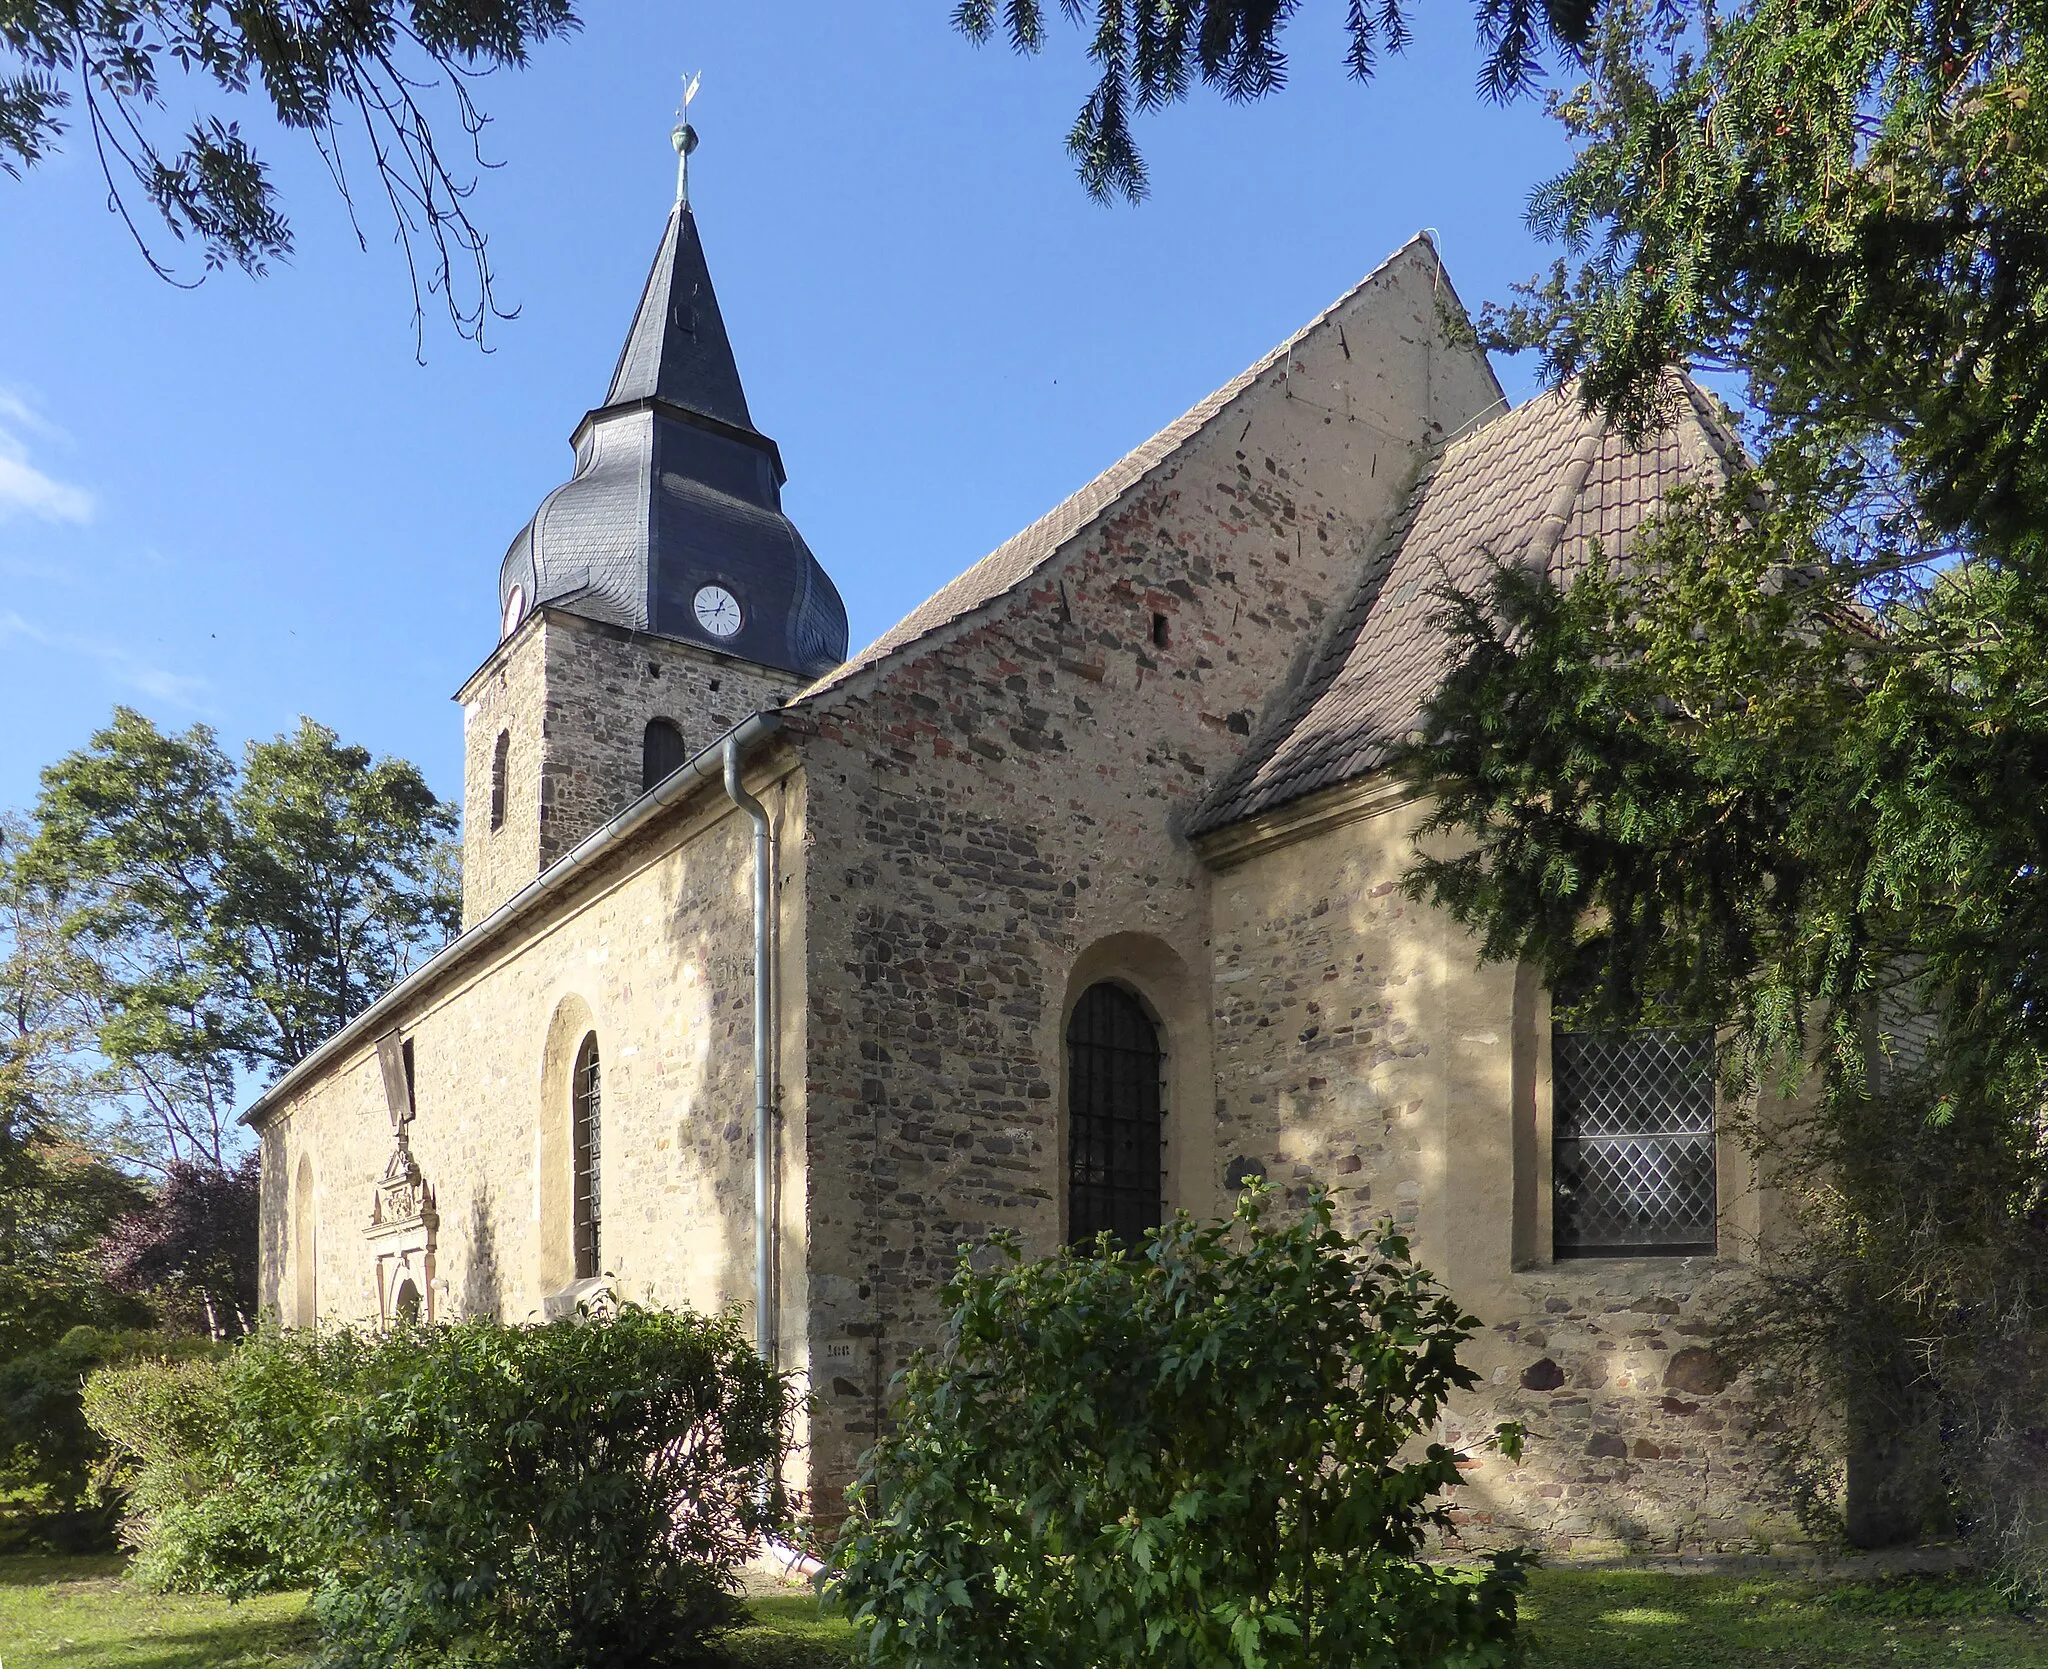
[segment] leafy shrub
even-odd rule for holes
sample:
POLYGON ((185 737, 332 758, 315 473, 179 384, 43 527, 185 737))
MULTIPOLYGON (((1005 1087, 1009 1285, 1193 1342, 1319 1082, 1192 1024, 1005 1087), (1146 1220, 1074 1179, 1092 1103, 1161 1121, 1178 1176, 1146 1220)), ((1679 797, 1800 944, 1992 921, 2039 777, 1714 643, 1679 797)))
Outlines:
POLYGON ((30 1550, 69 1553, 100 1550, 112 1545, 119 1498, 103 1486, 104 1447, 83 1413, 82 1394, 88 1376, 105 1365, 152 1356, 193 1357, 214 1348, 200 1340, 167 1337, 153 1332, 79 1326, 49 1344, 0 1361, 0 1554, 30 1550))
MULTIPOLYGON (((826 1581, 867 1639, 871 1663, 908 1669, 1079 1669, 1138 1662, 1170 1669, 1495 1665, 1517 1661, 1516 1602, 1527 1560, 1504 1552, 1478 1573, 1434 1569, 1417 1557, 1429 1531, 1445 1522, 1438 1495, 1458 1481, 1458 1454, 1433 1443, 1403 1459, 1453 1391, 1477 1381, 1455 1356, 1477 1324, 1435 1285, 1391 1227, 1365 1243, 1335 1231, 1327 1198, 1283 1228, 1267 1227, 1264 1198, 1248 1193, 1232 1225, 1200 1227, 1181 1217, 1126 1254, 1103 1242, 1033 1263, 1000 1238, 992 1269, 965 1253, 946 1294, 951 1316, 943 1350, 917 1359, 902 1381, 896 1428, 870 1454, 826 1581)), ((1520 1434, 1503 1426, 1495 1442, 1513 1454, 1520 1434)))
POLYGON ((123 1531, 150 1585, 238 1594, 309 1585, 336 1664, 518 1663, 524 1669, 590 1664, 649 1669, 690 1661, 711 1637, 740 1619, 736 1573, 762 1534, 784 1528, 788 1510, 775 1474, 796 1400, 791 1384, 756 1357, 734 1320, 624 1307, 614 1316, 518 1327, 483 1318, 371 1336, 345 1330, 262 1332, 217 1361, 140 1364, 95 1376, 86 1397, 91 1422, 121 1456, 130 1509, 123 1531))
POLYGON ((112 1474, 127 1496, 120 1537, 137 1553, 137 1580, 160 1590, 221 1592, 233 1596, 313 1585, 334 1563, 328 1542, 319 1532, 317 1485, 327 1465, 330 1430, 362 1383, 377 1342, 346 1332, 267 1330, 210 1359, 140 1362, 96 1374, 85 1389, 85 1414, 114 1455, 112 1474))
POLYGON ((788 1510, 776 1473, 797 1399, 791 1383, 755 1355, 733 1315, 710 1318, 623 1305, 615 1316, 518 1328, 483 1318, 389 1334, 366 1356, 357 1389, 331 1427, 316 1510, 343 1557, 326 1576, 314 1603, 337 1665, 515 1662, 523 1669, 653 1669, 700 1660, 711 1637, 741 1620, 736 1573, 763 1534, 783 1530, 788 1510))

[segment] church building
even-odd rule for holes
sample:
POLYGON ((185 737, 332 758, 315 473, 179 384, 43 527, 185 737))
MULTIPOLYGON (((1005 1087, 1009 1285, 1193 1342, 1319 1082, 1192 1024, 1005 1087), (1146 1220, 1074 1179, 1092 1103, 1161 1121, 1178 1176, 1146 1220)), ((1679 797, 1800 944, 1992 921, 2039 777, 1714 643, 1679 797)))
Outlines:
POLYGON ((1109 1229, 1130 1237, 1178 1210, 1213 1217, 1255 1176, 1296 1205, 1319 1184, 1354 1232, 1390 1216, 1483 1327, 1466 1354, 1484 1380, 1445 1420, 1453 1443, 1515 1416, 1531 1433, 1524 1459, 1476 1458, 1458 1502, 1463 1537, 1569 1551, 1734 1549, 1787 1535, 1713 1328, 1768 1229, 1768 1200, 1698 1068, 1705 1041, 1651 1031, 1619 1039, 1558 1030, 1532 973, 1480 962, 1471 936, 1397 888, 1426 805, 1383 769, 1446 665, 1431 588, 1505 558, 1566 572, 1596 545, 1620 552, 1675 485, 1719 478, 1735 454, 1711 400, 1678 379, 1671 426, 1637 443, 1556 395, 1510 409, 1431 241, 1417 236, 1287 340, 853 654, 836 586, 781 506, 785 461, 747 402, 692 210, 675 205, 607 392, 573 429, 574 469, 513 539, 497 575, 498 640, 457 694, 465 733, 463 933, 262 1095, 245 1117, 261 1135, 263 1303, 289 1325, 560 1314, 600 1295, 710 1310, 739 1305, 762 1346, 813 1393, 792 1478, 827 1522, 886 1414, 891 1378, 933 1336, 958 1247, 1005 1228, 1042 1253, 1109 1229))

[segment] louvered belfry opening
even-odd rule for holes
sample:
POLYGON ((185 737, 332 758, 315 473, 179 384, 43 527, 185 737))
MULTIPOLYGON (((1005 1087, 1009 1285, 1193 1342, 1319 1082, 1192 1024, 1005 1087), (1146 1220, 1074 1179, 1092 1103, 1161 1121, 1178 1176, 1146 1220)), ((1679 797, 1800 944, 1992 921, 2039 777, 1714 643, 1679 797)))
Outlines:
POLYGON ((641 784, 643 793, 652 788, 684 763, 687 757, 686 743, 680 729, 672 720, 656 717, 649 722, 644 730, 641 784))
POLYGON ((1120 986, 1106 982, 1088 987, 1075 1006, 1067 1028, 1069 1123, 1068 1243, 1086 1243, 1106 1229, 1123 1245, 1133 1246, 1162 1221, 1162 1051, 1156 1026, 1138 999, 1120 986))
POLYGON ((597 1036, 593 1033, 586 1036, 579 1049, 572 1077, 573 1175, 572 1200, 575 1273, 579 1280, 601 1273, 601 1132, 602 1128, 601 1067, 597 1036))
POLYGON ((1554 1253, 1557 1257, 1712 1254, 1716 1249, 1717 1192, 1714 1118, 1714 1059, 1709 1035, 1654 1027, 1609 1033, 1558 1030, 1553 1033, 1554 1253))

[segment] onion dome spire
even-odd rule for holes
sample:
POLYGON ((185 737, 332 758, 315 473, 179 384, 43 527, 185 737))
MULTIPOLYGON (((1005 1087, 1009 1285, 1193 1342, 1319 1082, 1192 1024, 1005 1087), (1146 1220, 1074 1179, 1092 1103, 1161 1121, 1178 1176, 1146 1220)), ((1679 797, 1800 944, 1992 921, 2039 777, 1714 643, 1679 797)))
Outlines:
POLYGON ((688 197, 688 162, 697 134, 685 118, 671 136, 678 155, 678 192, 604 402, 584 416, 571 437, 576 461, 572 479, 551 493, 508 550, 498 583, 501 618, 507 636, 536 604, 547 604, 632 629, 668 636, 808 677, 829 669, 845 658, 848 622, 836 589, 780 506, 784 472, 778 448, 753 424, 688 197))

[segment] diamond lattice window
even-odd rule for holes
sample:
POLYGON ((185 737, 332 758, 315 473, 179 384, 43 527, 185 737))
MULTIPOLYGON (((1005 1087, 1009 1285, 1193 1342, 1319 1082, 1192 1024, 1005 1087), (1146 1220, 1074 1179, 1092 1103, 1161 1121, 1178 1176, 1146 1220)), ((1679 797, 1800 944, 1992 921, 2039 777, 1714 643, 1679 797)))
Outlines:
POLYGON ((1553 1035, 1554 1251, 1558 1257, 1710 1254, 1715 1250, 1717 1203, 1714 1121, 1714 1067, 1711 1040, 1706 1035, 1662 1029, 1593 1033, 1558 1030, 1553 1035))

